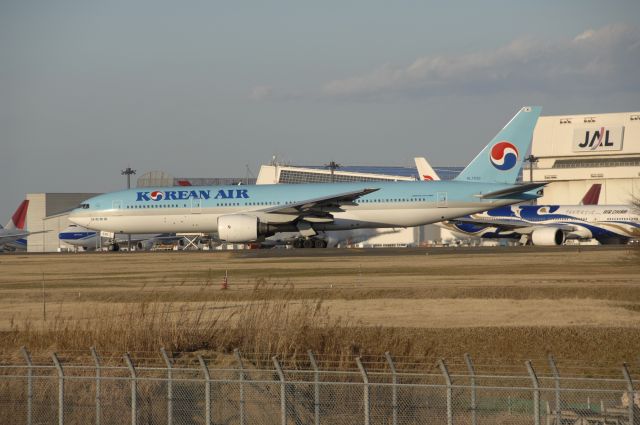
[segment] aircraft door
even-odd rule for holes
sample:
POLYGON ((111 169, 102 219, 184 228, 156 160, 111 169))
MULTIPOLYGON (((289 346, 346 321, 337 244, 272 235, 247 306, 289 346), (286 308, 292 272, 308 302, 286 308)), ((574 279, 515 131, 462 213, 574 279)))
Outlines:
POLYGON ((192 199, 191 202, 191 213, 198 214, 202 212, 202 200, 200 199, 192 199))
POLYGON ((121 200, 114 200, 112 203, 112 207, 114 210, 114 214, 117 215, 122 215, 123 203, 123 201, 121 200))
POLYGON ((437 196, 436 200, 437 206, 438 207, 444 208, 447 207, 447 192, 437 192, 437 196))

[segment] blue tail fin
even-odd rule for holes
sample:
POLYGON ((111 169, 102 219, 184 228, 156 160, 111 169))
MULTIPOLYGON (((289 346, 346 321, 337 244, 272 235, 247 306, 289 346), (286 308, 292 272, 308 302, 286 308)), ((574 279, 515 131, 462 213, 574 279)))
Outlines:
POLYGON ((530 146, 534 128, 541 111, 542 107, 523 107, 511 120, 455 179, 459 181, 489 182, 515 184, 526 154, 530 146))

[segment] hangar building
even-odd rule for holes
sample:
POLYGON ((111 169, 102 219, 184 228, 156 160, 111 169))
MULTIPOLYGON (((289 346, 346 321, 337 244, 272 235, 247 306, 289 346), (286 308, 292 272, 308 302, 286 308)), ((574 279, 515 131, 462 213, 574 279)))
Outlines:
POLYGON ((529 182, 532 175, 534 181, 547 181, 551 183, 545 188, 543 197, 538 200, 538 204, 577 204, 592 184, 601 183, 600 204, 628 204, 634 196, 640 198, 640 112, 625 112, 601 114, 548 116, 540 117, 533 134, 532 153, 535 162, 532 170, 528 168, 523 171, 523 179, 529 182))
POLYGON ((98 193, 33 193, 27 194, 26 199, 29 200, 29 207, 27 213, 27 228, 31 231, 43 231, 45 232, 27 236, 27 252, 56 252, 65 244, 58 239, 59 232, 63 230, 71 224, 67 217, 70 210, 76 207, 84 200, 91 197, 99 195, 98 193))

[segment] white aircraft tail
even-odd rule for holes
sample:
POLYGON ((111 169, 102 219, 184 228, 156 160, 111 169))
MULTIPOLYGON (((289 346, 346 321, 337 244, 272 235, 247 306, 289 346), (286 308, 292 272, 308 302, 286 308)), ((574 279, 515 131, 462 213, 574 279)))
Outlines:
POLYGON ((440 180, 439 176, 424 157, 416 157, 414 159, 419 176, 419 180, 424 181, 436 181, 440 180))

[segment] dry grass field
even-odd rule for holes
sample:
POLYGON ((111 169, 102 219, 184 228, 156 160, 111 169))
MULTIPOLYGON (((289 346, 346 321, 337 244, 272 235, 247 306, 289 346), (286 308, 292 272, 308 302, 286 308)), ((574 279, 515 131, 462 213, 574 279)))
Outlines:
POLYGON ((161 345, 175 351, 225 353, 237 348, 249 353, 275 354, 292 359, 311 348, 328 361, 345 364, 356 354, 377 358, 388 350, 401 359, 459 357, 467 351, 477 358, 516 363, 528 358, 540 359, 550 352, 566 362, 609 366, 635 360, 640 348, 640 257, 635 250, 623 247, 611 250, 568 248, 544 251, 530 250, 428 255, 428 251, 412 250, 402 254, 344 255, 338 250, 315 257, 264 257, 235 253, 146 253, 31 255, 0 256, 0 355, 15 356, 19 346, 26 345, 35 353, 84 351, 93 344, 106 353, 156 351, 161 345), (225 271, 229 277, 229 290, 220 289, 225 271))

